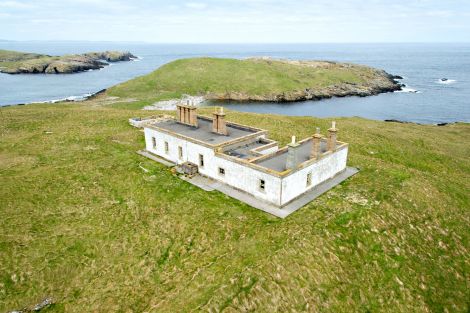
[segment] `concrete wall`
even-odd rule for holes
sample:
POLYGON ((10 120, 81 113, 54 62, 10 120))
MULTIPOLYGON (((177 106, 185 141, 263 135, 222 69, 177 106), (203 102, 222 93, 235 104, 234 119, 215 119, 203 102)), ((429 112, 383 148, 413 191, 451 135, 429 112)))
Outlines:
POLYGON ((204 175, 220 181, 251 194, 258 198, 280 206, 281 180, 279 177, 273 176, 249 167, 215 155, 214 150, 183 139, 177 138, 172 136, 149 128, 144 128, 145 133, 146 149, 151 152, 173 162, 180 164, 188 161, 198 165, 200 173, 204 175), (199 167, 199 156, 201 153, 204 157, 204 167, 199 167), (265 180, 265 190, 259 189, 260 179, 265 180), (183 150, 183 158, 179 159, 178 146, 181 146, 183 150), (165 141, 168 142, 169 152, 165 152, 165 141), (156 139, 156 149, 153 148, 152 137, 156 139), (225 169, 225 175, 219 174, 219 168, 225 169))
POLYGON ((158 131, 147 128, 144 128, 146 147, 147 150, 166 159, 178 164, 183 163, 187 160, 187 152, 186 141, 183 140, 158 131), (178 146, 181 146, 183 149, 183 158, 179 159, 178 146), (156 141, 156 148, 153 147, 152 136, 156 141), (165 151, 165 142, 168 142, 168 152, 165 151))
POLYGON ((334 153, 324 157, 311 165, 302 169, 297 172, 283 178, 282 181, 281 206, 285 204, 324 181, 334 176, 346 168, 346 164, 348 151, 348 146, 334 153), (307 186, 307 176, 310 172, 312 177, 312 182, 310 186, 307 186))
POLYGON ((212 177, 236 188, 247 192, 258 198, 272 203, 276 205, 280 205, 280 200, 281 178, 268 174, 238 163, 222 158, 216 156, 212 169, 207 169, 211 173, 203 172, 208 176, 212 177), (265 189, 263 190, 259 188, 260 181, 261 179, 265 181, 265 189), (225 175, 220 175, 218 171, 219 166, 225 169, 225 175))

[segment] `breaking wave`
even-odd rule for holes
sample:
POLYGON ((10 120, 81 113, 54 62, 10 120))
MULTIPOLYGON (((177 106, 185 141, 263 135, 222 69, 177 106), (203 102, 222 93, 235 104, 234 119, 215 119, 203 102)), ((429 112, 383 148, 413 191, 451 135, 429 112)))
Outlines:
POLYGON ((85 94, 77 96, 70 96, 63 98, 50 100, 42 101, 36 101, 25 103, 28 104, 49 103, 54 103, 66 101, 73 102, 78 102, 86 100, 92 96, 94 94, 88 93, 85 94))
POLYGON ((411 88, 408 87, 404 87, 400 90, 394 92, 401 93, 421 93, 421 91, 411 88))
POLYGON ((452 84, 457 82, 456 80, 450 79, 444 80, 440 79, 437 82, 438 84, 442 84, 447 85, 452 84))

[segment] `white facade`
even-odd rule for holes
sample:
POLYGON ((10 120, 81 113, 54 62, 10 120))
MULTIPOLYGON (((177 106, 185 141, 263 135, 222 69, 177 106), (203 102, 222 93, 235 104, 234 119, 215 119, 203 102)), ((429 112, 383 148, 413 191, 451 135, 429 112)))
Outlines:
POLYGON ((347 146, 342 149, 331 154, 325 156, 316 162, 287 176, 282 179, 282 186, 281 205, 288 203, 297 197, 318 185, 326 180, 331 178, 346 168, 347 155, 348 151, 348 147, 347 146), (310 184, 307 184, 307 176, 310 172, 311 175, 310 184))
POLYGON ((145 128, 146 149, 150 152, 162 157, 177 164, 188 162, 198 165, 198 171, 201 174, 220 181, 238 189, 248 192, 256 197, 280 206, 280 194, 281 180, 280 178, 226 159, 216 155, 214 150, 181 138, 178 138, 162 132, 153 129, 145 128), (260 187, 261 180, 264 180, 265 187, 263 191, 260 187), (200 155, 203 156, 204 165, 200 166, 200 155), (179 157, 179 147, 182 147, 182 158, 179 157), (168 143, 168 153, 165 149, 165 142, 168 143), (219 170, 221 167, 226 174, 221 174, 219 170), (153 137, 156 142, 156 147, 153 147, 153 137))
MULTIPOLYGON (((261 166, 249 160, 226 155, 217 145, 213 146, 185 136, 170 133, 157 127, 153 127, 146 125, 144 129, 145 134, 146 150, 176 164, 181 164, 185 162, 197 164, 199 173, 203 175, 219 181, 250 194, 257 198, 280 207, 288 203, 328 179, 345 170, 348 150, 347 144, 340 144, 336 151, 326 153, 318 160, 310 160, 301 165, 296 169, 285 172, 279 172, 261 166)), ((278 147, 271 142, 270 146, 262 147, 256 149, 261 157, 268 157, 277 153, 278 147)), ((253 142, 253 136, 249 139, 253 142)), ((264 134, 258 138, 266 136, 264 134)))

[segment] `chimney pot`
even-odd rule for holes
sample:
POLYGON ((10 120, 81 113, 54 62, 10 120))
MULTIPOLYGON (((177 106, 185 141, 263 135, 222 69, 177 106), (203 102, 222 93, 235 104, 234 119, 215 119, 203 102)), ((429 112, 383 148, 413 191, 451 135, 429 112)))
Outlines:
POLYGON ((212 131, 219 134, 223 135, 227 135, 227 129, 225 119, 225 115, 223 112, 223 108, 221 107, 217 107, 216 106, 214 114, 213 112, 213 118, 212 131))
POLYGON ((311 159, 319 159, 321 155, 321 139, 322 137, 320 133, 320 128, 318 127, 316 128, 316 132, 312 137, 312 147, 310 155, 311 159))
POLYGON ((300 144, 296 143, 296 137, 292 135, 292 141, 288 146, 287 156, 286 165, 286 169, 293 169, 297 167, 298 159, 298 149, 300 146, 300 144))
POLYGON ((336 123, 335 121, 332 122, 332 126, 328 131, 328 139, 327 144, 329 152, 330 151, 335 151, 336 149, 337 134, 336 123))

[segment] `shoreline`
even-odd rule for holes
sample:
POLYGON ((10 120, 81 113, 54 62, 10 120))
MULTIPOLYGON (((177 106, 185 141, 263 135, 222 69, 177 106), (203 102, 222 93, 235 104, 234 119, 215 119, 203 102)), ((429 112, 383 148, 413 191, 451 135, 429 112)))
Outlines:
MULTIPOLYGON (((181 99, 174 99, 158 101, 141 109, 140 111, 171 111, 176 110, 176 104, 182 101, 189 101, 200 108, 205 106, 201 104, 211 99, 206 99, 202 96, 194 96, 186 95, 181 99)), ((62 99, 16 104, 9 104, 0 106, 0 108, 9 107, 30 105, 39 104, 53 104, 63 102, 81 102, 92 99, 106 92, 108 89, 103 89, 91 94, 85 94, 81 96, 70 96, 62 99)), ((394 119, 375 119, 364 117, 361 118, 389 123, 411 124, 418 125, 430 125, 439 127, 461 123, 466 124, 470 122, 460 121, 449 121, 430 123, 423 123, 394 119)), ((303 101, 299 101, 289 102, 289 103, 309 101, 308 99, 303 101)), ((291 116, 289 115, 281 114, 285 116, 291 116)), ((328 119, 333 117, 324 117, 328 119)), ((321 100, 312 100, 315 101, 322 101, 321 100)), ((242 112, 241 110, 236 112, 242 112)), ((340 115, 335 117, 341 117, 340 115)))

